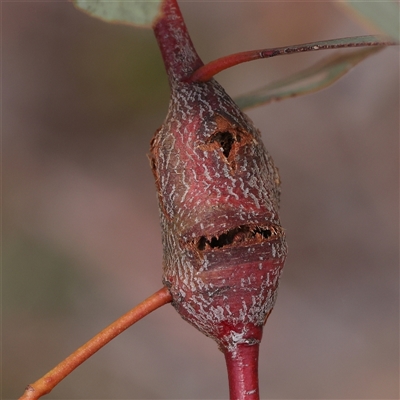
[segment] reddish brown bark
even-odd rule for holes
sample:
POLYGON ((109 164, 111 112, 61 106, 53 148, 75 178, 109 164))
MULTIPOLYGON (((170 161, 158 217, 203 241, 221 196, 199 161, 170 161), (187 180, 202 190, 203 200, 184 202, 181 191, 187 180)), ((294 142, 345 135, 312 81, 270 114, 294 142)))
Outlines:
POLYGON ((230 351, 225 351, 225 358, 228 372, 229 390, 231 399, 238 399, 255 400, 259 399, 258 368, 259 344, 257 344, 250 346, 242 344, 237 346, 237 348, 234 352, 230 351))
POLYGON ((164 0, 162 6, 161 15, 159 19, 155 22, 153 27, 164 62, 171 86, 176 82, 189 78, 193 72, 203 64, 196 51, 187 30, 180 10, 176 0, 164 0))
POLYGON ((259 390, 251 394, 253 383, 235 384, 236 379, 250 379, 255 374, 246 374, 240 365, 253 364, 254 353, 261 339, 263 325, 275 302, 279 277, 286 257, 286 245, 284 233, 279 220, 279 176, 272 159, 265 149, 259 132, 214 79, 203 83, 190 81, 189 77, 202 63, 194 49, 176 2, 168 0, 163 4, 163 14, 153 27, 161 50, 170 81, 171 97, 168 114, 162 127, 156 132, 152 141, 150 158, 158 192, 164 252, 164 267, 163 282, 169 289, 173 298, 173 305, 182 317, 202 332, 215 340, 227 357, 233 398, 254 399, 259 390), (241 378, 235 374, 242 370, 241 378), (237 349, 249 349, 245 353, 237 349), (242 356, 237 358, 238 350, 242 356))

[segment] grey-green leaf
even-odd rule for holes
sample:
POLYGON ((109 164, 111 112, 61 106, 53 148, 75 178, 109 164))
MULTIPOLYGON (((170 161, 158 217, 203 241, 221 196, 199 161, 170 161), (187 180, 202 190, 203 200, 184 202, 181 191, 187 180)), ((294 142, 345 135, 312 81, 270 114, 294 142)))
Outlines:
POLYGON ((108 22, 116 22, 135 25, 143 27, 151 27, 152 23, 156 19, 160 12, 160 6, 163 0, 149 0, 145 1, 129 0, 131 1, 117 0, 104 1, 100 0, 73 0, 76 7, 86 12, 92 16, 102 19, 108 22))
POLYGON ((311 93, 322 89, 334 83, 353 67, 369 56, 381 50, 383 47, 368 47, 339 54, 335 54, 300 72, 293 75, 288 78, 271 83, 260 89, 234 99, 241 109, 245 109, 284 99, 311 93))
POLYGON ((396 40, 400 40, 400 10, 399 3, 394 1, 364 1, 346 0, 342 3, 352 10, 356 12, 365 19, 372 24, 382 32, 390 36, 396 40))

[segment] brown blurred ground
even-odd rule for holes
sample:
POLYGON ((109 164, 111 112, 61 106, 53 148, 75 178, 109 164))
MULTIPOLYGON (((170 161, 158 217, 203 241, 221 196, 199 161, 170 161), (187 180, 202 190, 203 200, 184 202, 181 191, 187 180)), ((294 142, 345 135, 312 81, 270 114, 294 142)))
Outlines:
MULTIPOLYGON (((3 399, 19 397, 27 383, 31 383, 110 322, 161 287, 161 246, 154 184, 146 156, 152 134, 162 122, 169 101, 166 79, 152 32, 102 23, 75 10, 70 3, 3 3, 3 333, 3 399)), ((390 48, 371 58, 336 85, 320 93, 255 109, 249 113, 264 135, 266 145, 280 169, 283 185, 282 220, 287 232, 290 253, 282 280, 278 301, 265 330, 260 363, 261 395, 267 399, 399 399, 398 165, 399 101, 398 49, 390 48)), ((223 358, 213 342, 182 321, 168 305, 134 326, 78 369, 46 399, 221 399, 227 397, 227 380, 223 358)), ((189 2, 181 5, 198 51, 205 61, 236 51, 369 33, 331 3, 189 2)), ((320 54, 284 57, 236 67, 217 78, 233 96, 305 67, 319 58, 320 54)))

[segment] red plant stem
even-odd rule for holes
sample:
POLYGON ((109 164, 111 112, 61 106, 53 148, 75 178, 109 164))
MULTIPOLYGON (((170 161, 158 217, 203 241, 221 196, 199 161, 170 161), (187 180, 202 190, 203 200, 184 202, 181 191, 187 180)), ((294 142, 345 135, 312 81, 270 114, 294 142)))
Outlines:
POLYGON ((384 38, 380 38, 376 36, 359 36, 361 37, 346 38, 341 40, 349 39, 350 40, 363 39, 364 41, 360 43, 337 43, 337 39, 282 47, 248 51, 237 53, 219 58, 204 65, 195 71, 189 79, 192 82, 205 82, 209 80, 215 75, 224 70, 242 63, 282 55, 287 55, 302 52, 344 48, 354 47, 398 45, 396 41, 388 41, 384 38))
POLYGON ((153 28, 164 62, 171 87, 176 82, 186 79, 197 69, 203 65, 203 64, 194 47, 176 0, 164 0, 162 4, 161 15, 159 19, 155 21, 153 28))
POLYGON ((259 400, 258 367, 259 347, 259 343, 253 344, 255 345, 238 344, 236 349, 233 351, 224 351, 228 373, 230 400, 259 400))
POLYGON ((211 79, 215 75, 229 68, 243 63, 268 57, 263 55, 262 51, 258 50, 250 51, 237 53, 222 57, 208 63, 204 65, 195 71, 189 79, 189 81, 194 82, 205 82, 211 79))
POLYGON ((167 288, 164 287, 142 302, 108 326, 69 356, 45 375, 34 383, 27 386, 24 393, 19 400, 35 400, 48 393, 62 380, 72 372, 76 368, 105 345, 136 322, 158 308, 172 301, 172 298, 167 288))

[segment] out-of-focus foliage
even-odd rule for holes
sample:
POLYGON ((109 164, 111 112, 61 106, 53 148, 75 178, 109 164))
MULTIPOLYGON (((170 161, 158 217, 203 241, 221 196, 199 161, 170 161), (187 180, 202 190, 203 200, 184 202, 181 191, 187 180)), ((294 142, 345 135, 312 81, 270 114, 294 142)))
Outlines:
POLYGON ((143 27, 150 27, 152 23, 158 16, 161 2, 161 0, 141 1, 112 1, 90 0, 72 0, 77 7, 91 15, 105 20, 108 22, 117 22, 131 24, 143 27))
MULTIPOLYGON (((3 276, 3 372, 2 399, 18 399, 27 383, 34 381, 105 326, 161 287, 162 250, 154 182, 146 155, 152 134, 163 121, 168 103, 168 87, 162 61, 151 31, 104 23, 86 15, 65 1, 35 2, 3 2, 2 82, 3 118, 3 276)), ((250 113, 278 166, 282 180, 282 213, 284 226, 290 238, 290 254, 276 309, 271 316, 260 359, 262 398, 306 398, 399 399, 398 248, 398 53, 392 47, 363 63, 330 90, 304 97, 301 101, 275 102, 250 113)), ((212 340, 199 334, 168 305, 137 324, 80 367, 48 396, 52 399, 101 399, 226 398, 226 373, 223 357, 212 340)), ((331 2, 192 2, 178 0, 198 51, 207 60, 235 51, 366 33, 331 2)), ((306 54, 246 64, 221 75, 221 82, 229 93, 242 93, 292 74, 314 64, 306 54)))
MULTIPOLYGON (((329 57, 315 65, 285 79, 270 84, 237 99, 238 104, 244 109, 268 103, 272 101, 280 100, 310 93, 323 89, 332 84, 345 74, 354 66, 370 55, 375 53, 377 49, 363 49, 329 57)), ((137 2, 139 1, 117 1, 107 2, 96 0, 92 1, 84 0, 73 0, 76 6, 93 16, 112 22, 120 22, 143 26, 150 26, 158 14, 161 1, 137 2)), ((376 25, 382 27, 384 32, 396 37, 396 26, 398 31, 398 16, 395 12, 398 6, 393 3, 359 3, 350 1, 345 3, 363 15, 370 15, 376 25)), ((326 42, 315 42, 315 47, 322 47, 326 45, 357 45, 371 41, 371 37, 344 38, 326 42)))
POLYGON ((363 1, 345 0, 343 3, 346 7, 355 12, 361 17, 384 33, 392 37, 396 40, 400 40, 400 23, 399 16, 400 14, 399 3, 394 1, 363 1))

